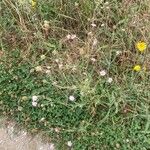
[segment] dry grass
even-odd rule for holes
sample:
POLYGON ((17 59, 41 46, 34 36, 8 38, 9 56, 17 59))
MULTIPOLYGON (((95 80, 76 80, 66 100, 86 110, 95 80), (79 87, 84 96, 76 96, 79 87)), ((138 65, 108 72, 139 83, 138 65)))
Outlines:
POLYGON ((1 12, 2 16, 1 21, 1 52, 4 56, 1 59, 1 106, 2 113, 6 115, 12 115, 19 123, 24 124, 30 131, 41 130, 54 137, 54 141, 59 141, 58 147, 64 145, 62 149, 66 149, 66 141, 71 140, 74 144, 74 149, 101 149, 116 149, 119 144, 122 149, 136 149, 147 148, 149 135, 149 119, 148 115, 149 105, 149 77, 150 65, 149 42, 150 38, 149 34, 150 30, 150 8, 148 0, 132 0, 120 1, 112 0, 111 2, 83 0, 75 2, 69 0, 63 1, 58 0, 52 1, 38 1, 37 5, 33 10, 31 3, 20 1, 1 0, 1 12), (138 51, 135 45, 138 41, 143 41, 147 43, 148 47, 142 54, 138 51), (31 100, 33 95, 37 95, 41 98, 37 109, 32 107, 31 100), (132 68, 136 65, 141 65, 142 68, 140 72, 134 72, 132 68), (129 137, 131 142, 127 143, 121 139, 129 137), (75 102, 69 101, 69 96, 74 96, 75 102), (25 102, 19 99, 23 96, 27 96, 25 102), (60 132, 55 134, 54 128, 59 128, 60 132), (102 76, 100 71, 106 71, 106 75, 102 76), (23 107, 22 111, 17 110, 18 106, 23 107), (43 117, 45 118, 44 122, 38 122, 43 117), (107 82, 110 77, 113 81, 111 83, 107 82), (14 98, 14 101, 9 100, 14 98))

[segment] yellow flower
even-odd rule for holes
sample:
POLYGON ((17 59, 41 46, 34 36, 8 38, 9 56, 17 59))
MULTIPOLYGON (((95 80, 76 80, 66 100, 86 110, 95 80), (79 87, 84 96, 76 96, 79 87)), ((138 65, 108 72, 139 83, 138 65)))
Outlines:
POLYGON ((137 42, 136 45, 137 49, 141 52, 144 52, 146 50, 147 46, 148 45, 144 42, 137 42))
POLYGON ((139 72, 137 71, 141 71, 141 66, 139 65, 135 65, 133 69, 133 70, 139 72))
POLYGON ((37 3, 36 0, 32 0, 31 2, 32 8, 36 8, 35 7, 37 3))

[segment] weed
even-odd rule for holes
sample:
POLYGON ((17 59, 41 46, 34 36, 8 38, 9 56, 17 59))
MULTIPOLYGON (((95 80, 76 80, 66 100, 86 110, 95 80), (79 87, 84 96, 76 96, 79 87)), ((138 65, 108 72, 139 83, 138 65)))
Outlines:
POLYGON ((76 150, 111 149, 132 149, 138 150, 150 148, 150 132, 149 105, 150 93, 149 82, 150 74, 149 61, 150 57, 149 52, 150 28, 149 13, 149 1, 131 0, 122 1, 112 0, 113 1, 70 0, 63 1, 58 0, 38 1, 2 0, 0 3, 1 7, 0 32, 1 37, 0 44, 0 114, 13 119, 32 133, 36 133, 41 131, 44 135, 49 135, 51 139, 55 144, 56 149, 67 149, 72 148, 76 150))

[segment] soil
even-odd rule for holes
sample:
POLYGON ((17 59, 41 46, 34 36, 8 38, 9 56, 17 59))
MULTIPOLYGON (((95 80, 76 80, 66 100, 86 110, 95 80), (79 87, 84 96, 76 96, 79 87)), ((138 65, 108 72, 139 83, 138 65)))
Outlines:
POLYGON ((0 150, 54 150, 54 144, 47 142, 43 142, 43 141, 40 135, 33 136, 29 135, 26 131, 22 130, 20 130, 16 129, 16 127, 15 123, 6 121, 6 119, 0 119, 0 150))

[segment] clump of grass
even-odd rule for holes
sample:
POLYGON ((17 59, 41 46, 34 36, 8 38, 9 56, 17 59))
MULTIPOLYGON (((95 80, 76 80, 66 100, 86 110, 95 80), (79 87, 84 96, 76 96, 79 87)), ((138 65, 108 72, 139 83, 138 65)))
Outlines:
POLYGON ((40 131, 49 136, 55 144, 57 149, 66 149, 70 147, 77 150, 84 149, 145 149, 149 148, 149 100, 149 60, 150 58, 148 45, 149 41, 149 8, 148 1, 119 1, 114 0, 110 2, 100 1, 61 1, 57 0, 53 1, 37 1, 33 6, 31 2, 23 1, 14 1, 4 0, 0 2, 1 6, 1 29, 0 73, 0 110, 1 114, 12 118, 32 133, 36 133, 40 131))

